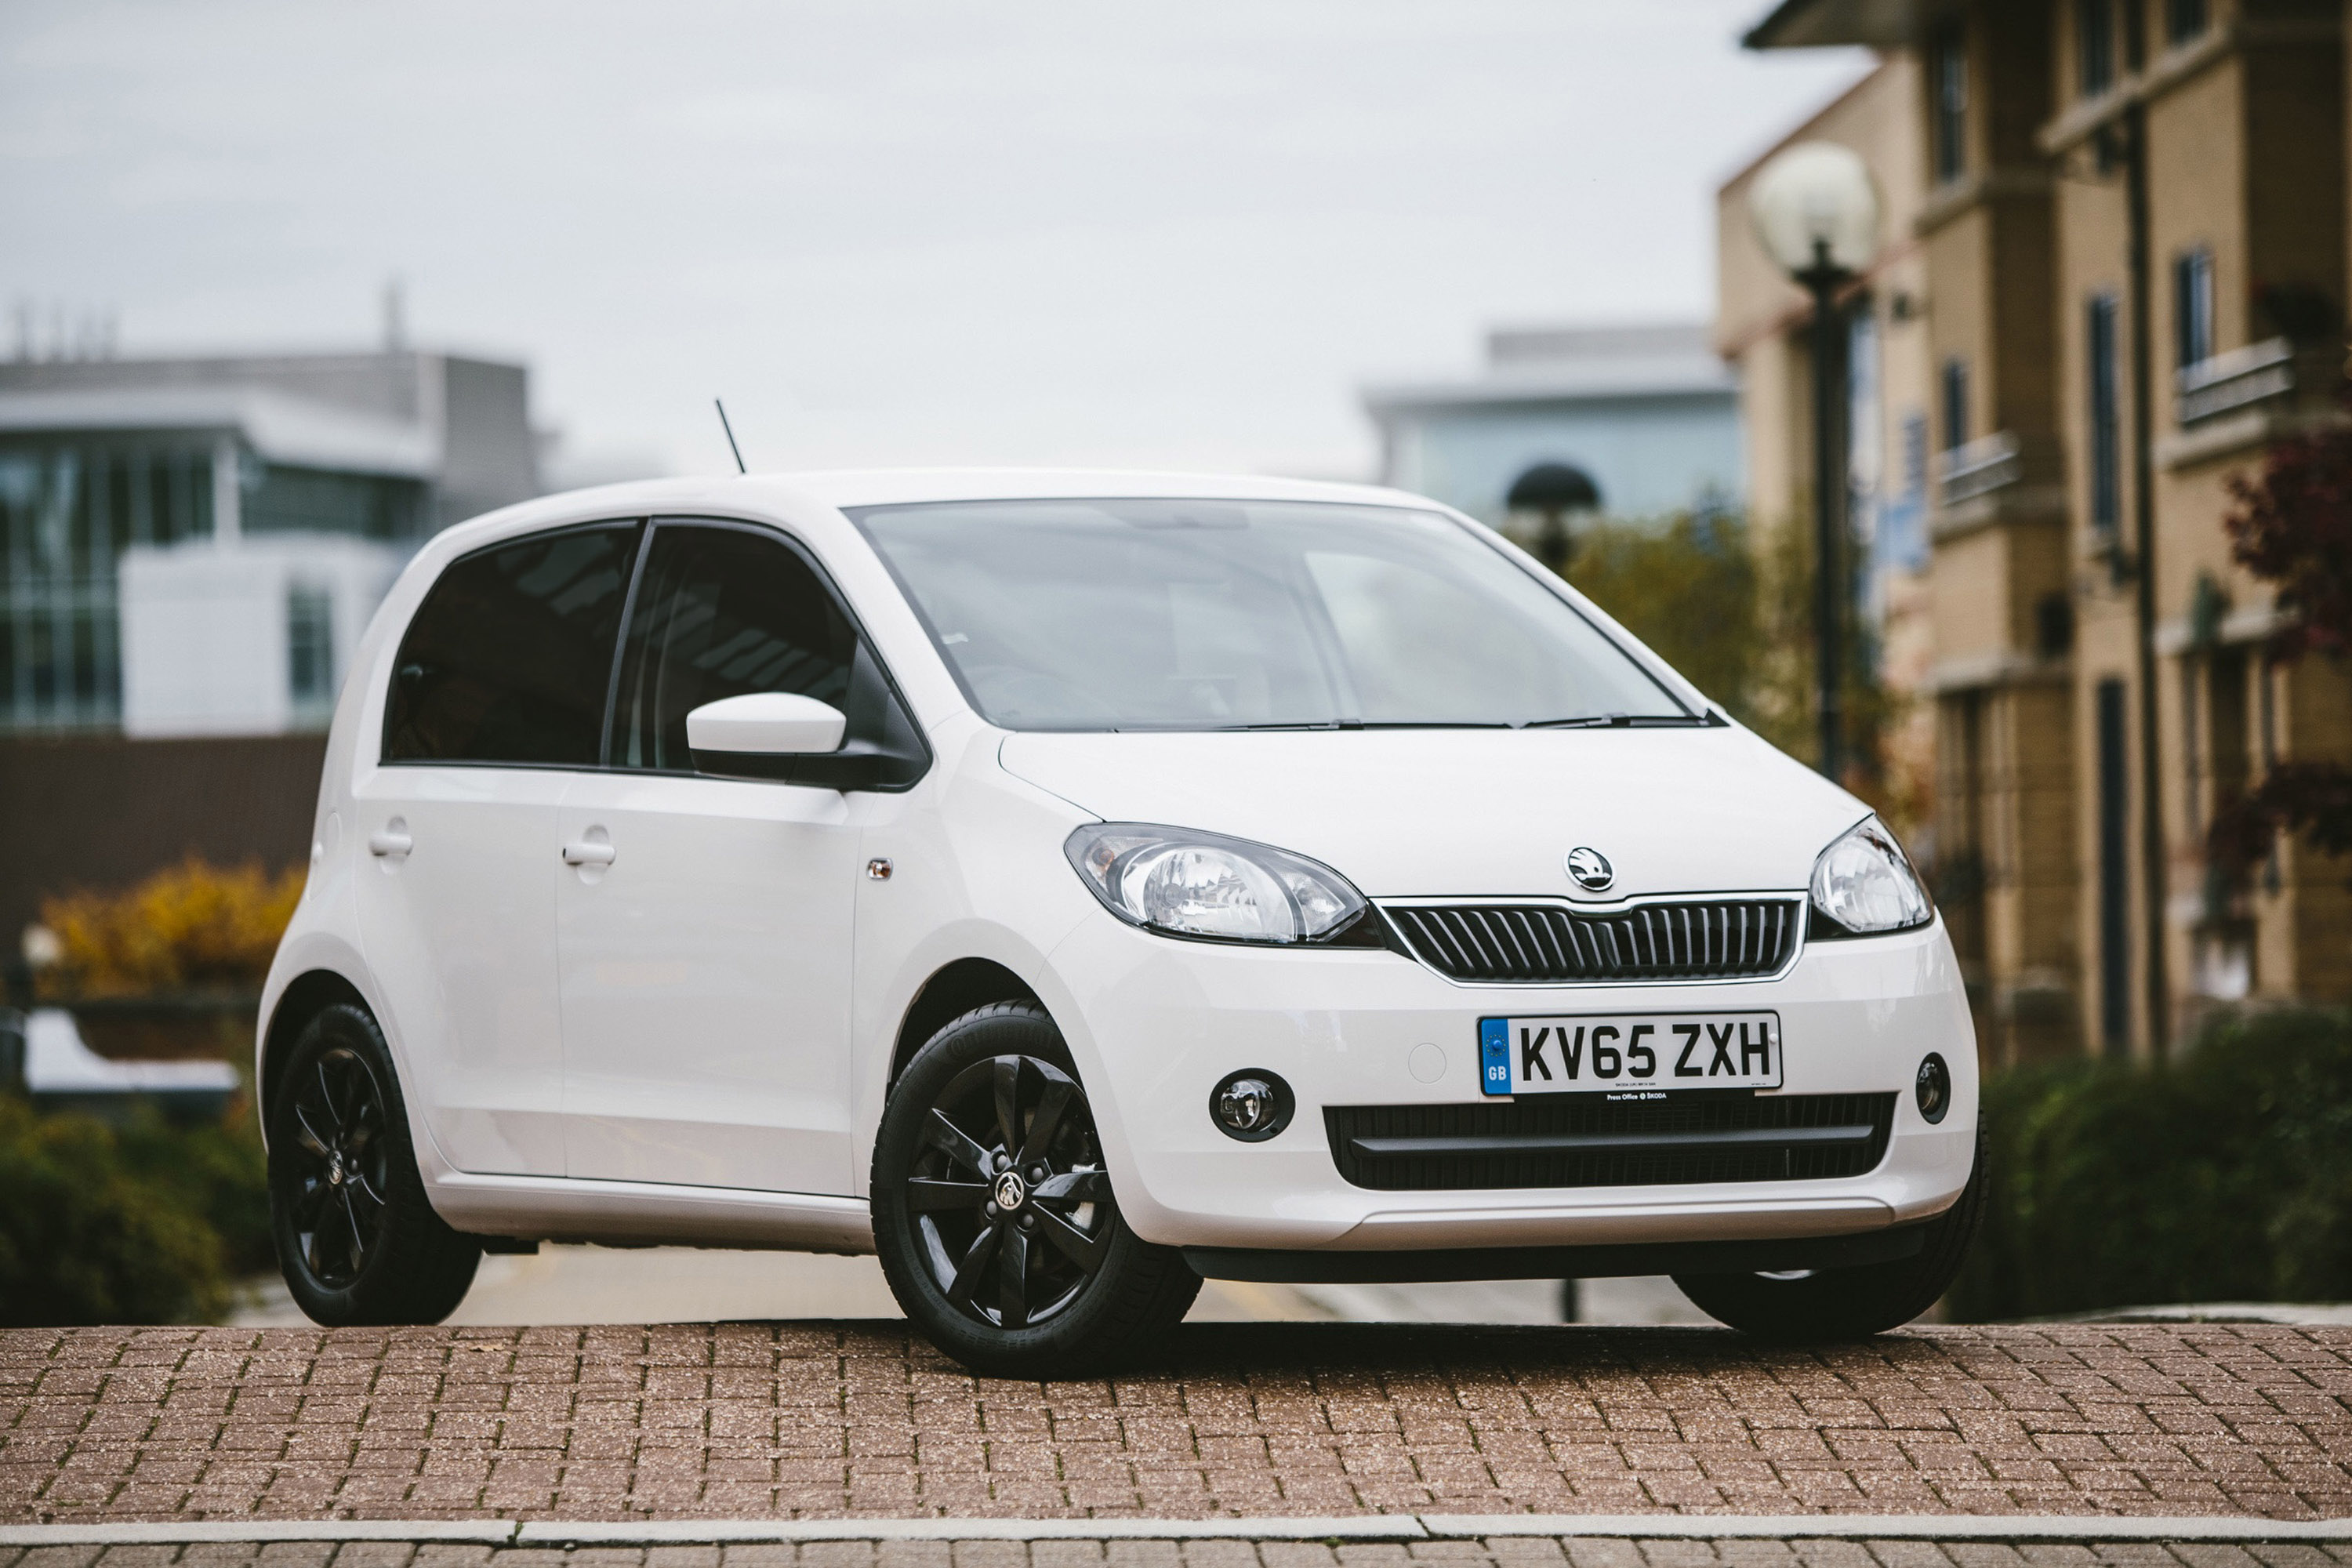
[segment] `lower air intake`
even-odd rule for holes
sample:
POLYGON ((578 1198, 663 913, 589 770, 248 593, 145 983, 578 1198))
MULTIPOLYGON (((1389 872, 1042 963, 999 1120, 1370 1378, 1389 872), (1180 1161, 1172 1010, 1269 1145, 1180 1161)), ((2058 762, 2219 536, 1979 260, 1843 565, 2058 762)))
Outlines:
POLYGON ((1327 1108, 1324 1113, 1332 1156, 1342 1177, 1358 1187, 1389 1191, 1622 1186, 1784 1181, 1859 1176, 1874 1169, 1885 1154, 1896 1096, 1875 1093, 1612 1102, 1597 1095, 1539 1097, 1507 1103, 1327 1108))

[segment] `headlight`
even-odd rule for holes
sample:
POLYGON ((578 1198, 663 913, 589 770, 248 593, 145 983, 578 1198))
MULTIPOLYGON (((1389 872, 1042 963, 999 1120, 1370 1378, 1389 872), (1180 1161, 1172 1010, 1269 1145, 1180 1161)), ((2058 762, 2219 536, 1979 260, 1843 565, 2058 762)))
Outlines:
POLYGON ((1078 828, 1066 842, 1066 856, 1111 912, 1135 925, 1184 936, 1248 942, 1297 943, 1329 939, 1351 925, 1367 908, 1365 900, 1340 875, 1316 861, 1266 846, 1210 834, 1135 824, 1099 824, 1078 828))
POLYGON ((1848 933, 1864 934, 1898 931, 1926 924, 1934 913, 1927 890, 1893 836, 1874 817, 1864 820, 1830 845, 1819 857, 1811 876, 1811 895, 1814 910, 1848 933))

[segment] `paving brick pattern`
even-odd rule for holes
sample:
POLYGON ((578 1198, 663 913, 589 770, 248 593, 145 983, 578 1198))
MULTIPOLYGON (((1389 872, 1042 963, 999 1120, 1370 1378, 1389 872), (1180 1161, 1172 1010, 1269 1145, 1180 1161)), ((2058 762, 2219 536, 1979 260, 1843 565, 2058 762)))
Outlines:
POLYGON ((2279 1519, 2352 1516, 2352 1329, 2249 1325, 1930 1328, 1821 1351, 1764 1349, 1722 1331, 1309 1324, 1186 1325, 1148 1375, 1043 1384, 975 1378, 892 1323, 765 1323, 651 1328, 315 1330, 164 1329, 0 1331, 0 1521, 260 1518, 1161 1517, 1515 1512, 2250 1514, 2279 1519))
POLYGON ((214 1543, 181 1546, 0 1548, 0 1568, 2345 1568, 2352 1563, 2352 1545, 2003 1544, 1915 1541, 1603 1540, 1579 1538, 1506 1537, 1380 1545, 1250 1541, 850 1542, 792 1544, 606 1547, 567 1550, 396 1543, 214 1543))

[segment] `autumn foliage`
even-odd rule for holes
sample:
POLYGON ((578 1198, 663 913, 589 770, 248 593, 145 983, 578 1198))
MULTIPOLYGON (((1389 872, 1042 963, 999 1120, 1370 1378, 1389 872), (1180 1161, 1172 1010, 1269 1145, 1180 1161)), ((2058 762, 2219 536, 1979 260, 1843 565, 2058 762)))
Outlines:
POLYGON ((271 876, 257 864, 224 869, 194 857, 119 893, 79 892, 44 901, 41 921, 59 937, 62 960, 42 976, 43 989, 55 995, 82 997, 147 995, 203 991, 257 993, 305 883, 299 868, 271 876))

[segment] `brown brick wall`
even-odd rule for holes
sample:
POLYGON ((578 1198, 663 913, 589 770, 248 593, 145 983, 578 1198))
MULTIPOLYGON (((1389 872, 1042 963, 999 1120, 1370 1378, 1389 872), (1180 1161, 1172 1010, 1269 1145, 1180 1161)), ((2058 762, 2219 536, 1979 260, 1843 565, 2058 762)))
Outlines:
POLYGON ((271 869, 305 862, 326 742, 322 733, 283 736, 159 741, 104 737, 0 740, 0 956, 13 958, 21 928, 36 918, 42 898, 79 888, 123 887, 193 852, 225 865, 257 859, 271 869))

